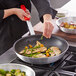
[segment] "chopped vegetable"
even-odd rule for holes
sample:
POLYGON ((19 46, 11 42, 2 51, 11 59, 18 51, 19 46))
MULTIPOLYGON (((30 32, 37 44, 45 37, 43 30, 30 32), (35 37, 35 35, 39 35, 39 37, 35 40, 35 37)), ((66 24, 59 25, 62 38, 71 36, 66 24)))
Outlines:
POLYGON ((5 75, 6 73, 6 71, 2 69, 0 69, 0 74, 5 75))
POLYGON ((41 40, 43 40, 43 34, 41 37, 41 40))
POLYGON ((13 76, 9 73, 7 73, 6 76, 13 76))
POLYGON ((13 70, 12 68, 11 73, 14 74, 16 70, 14 68, 13 70))
POLYGON ((29 44, 29 48, 32 48, 32 45, 29 44))
POLYGON ((48 49, 46 52, 47 53, 49 53, 48 49))
POLYGON ((49 57, 50 56, 49 53, 46 53, 46 56, 49 57))
POLYGON ((0 69, 0 76, 26 76, 26 73, 25 72, 21 72, 21 70, 19 69, 13 69, 10 71, 6 71, 2 69, 0 69))
POLYGON ((53 52, 53 50, 50 50, 50 52, 53 52))
POLYGON ((40 45, 38 46, 33 47, 33 49, 40 48, 40 45))
POLYGON ((47 57, 51 57, 57 55, 59 55, 61 52, 58 47, 56 47, 54 46, 47 49, 47 47, 46 47, 38 41, 37 41, 35 46, 33 48, 31 44, 30 45, 29 43, 29 48, 27 47, 28 45, 26 46, 25 47, 24 51, 22 51, 22 54, 21 53, 20 51, 20 54, 26 56, 29 57, 36 58, 47 57))
POLYGON ((65 28, 72 29, 76 29, 76 24, 75 24, 72 22, 73 23, 69 22, 71 23, 63 22, 62 22, 60 26, 65 28))
POLYGON ((27 45, 26 47, 25 45, 25 49, 28 49, 27 45))
POLYGON ((44 47, 43 43, 42 45, 41 43, 40 47, 44 47))

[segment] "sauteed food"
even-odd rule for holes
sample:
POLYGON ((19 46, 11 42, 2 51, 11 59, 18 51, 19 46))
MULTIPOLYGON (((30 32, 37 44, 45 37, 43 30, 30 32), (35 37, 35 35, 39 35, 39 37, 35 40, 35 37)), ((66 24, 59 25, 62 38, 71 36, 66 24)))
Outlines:
POLYGON ((10 71, 6 71, 2 69, 0 69, 0 76, 26 76, 26 73, 25 72, 21 72, 21 70, 19 69, 13 69, 10 71))
POLYGON ((76 24, 72 22, 68 23, 66 22, 62 22, 61 25, 62 27, 70 29, 76 29, 76 24))
POLYGON ((37 41, 35 46, 33 48, 33 46, 29 44, 29 46, 25 46, 25 47, 26 48, 18 53, 24 56, 35 58, 37 58, 50 57, 55 56, 60 54, 61 52, 59 48, 55 46, 53 46, 49 48, 46 47, 38 41, 37 41))

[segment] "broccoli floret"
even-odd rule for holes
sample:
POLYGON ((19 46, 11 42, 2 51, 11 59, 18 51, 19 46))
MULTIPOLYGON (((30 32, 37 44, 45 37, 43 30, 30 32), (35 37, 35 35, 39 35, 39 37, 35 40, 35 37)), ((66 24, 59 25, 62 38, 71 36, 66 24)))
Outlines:
POLYGON ((0 74, 5 75, 6 73, 6 71, 2 69, 0 69, 0 74))
POLYGON ((21 73, 17 73, 16 76, 22 76, 22 74, 21 73))
POLYGON ((10 71, 13 75, 14 74, 16 70, 14 69, 13 69, 10 71))
POLYGON ((20 73, 23 75, 21 76, 26 76, 25 72, 20 73))

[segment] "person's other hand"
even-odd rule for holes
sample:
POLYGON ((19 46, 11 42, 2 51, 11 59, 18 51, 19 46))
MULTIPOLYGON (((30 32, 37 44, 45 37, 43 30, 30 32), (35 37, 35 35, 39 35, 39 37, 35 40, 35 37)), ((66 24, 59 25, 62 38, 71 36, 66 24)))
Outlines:
POLYGON ((54 30, 54 27, 51 21, 51 15, 47 14, 44 16, 44 20, 43 27, 44 25, 43 36, 47 37, 45 38, 50 38, 52 34, 53 28, 54 30))
POLYGON ((25 21, 24 17, 31 18, 30 13, 28 9, 26 9, 26 13, 24 10, 17 8, 15 8, 15 10, 14 14, 18 16, 22 21, 25 21))

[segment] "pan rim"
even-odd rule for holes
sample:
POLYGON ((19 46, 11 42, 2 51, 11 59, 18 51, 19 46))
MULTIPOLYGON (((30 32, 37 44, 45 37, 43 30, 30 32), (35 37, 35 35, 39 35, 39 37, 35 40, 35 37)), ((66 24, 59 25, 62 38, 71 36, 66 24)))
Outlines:
POLYGON ((66 42, 67 46, 68 47, 64 50, 66 51, 61 52, 61 54, 51 57, 38 58, 34 58, 21 55, 20 54, 16 52, 15 47, 16 43, 21 40, 25 38, 36 36, 43 36, 41 34, 39 35, 33 35, 21 38, 14 43, 13 48, 15 53, 23 57, 25 57, 31 59, 43 59, 52 58, 62 55, 63 53, 67 53, 65 52, 67 51, 69 47, 69 43, 64 39, 61 37, 54 35, 51 36, 54 37, 55 37, 66 42))

